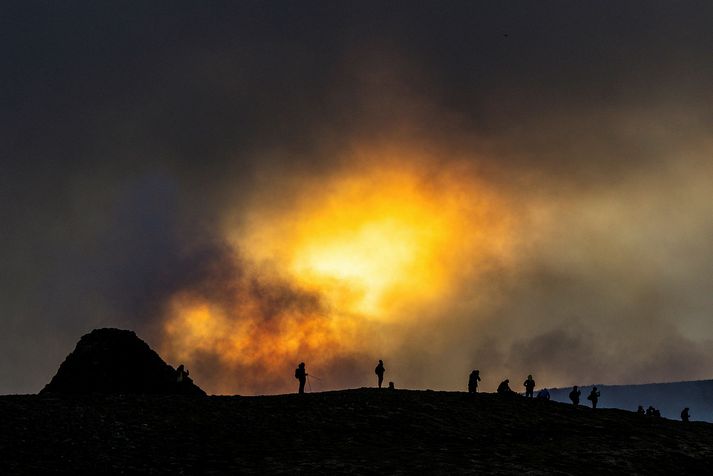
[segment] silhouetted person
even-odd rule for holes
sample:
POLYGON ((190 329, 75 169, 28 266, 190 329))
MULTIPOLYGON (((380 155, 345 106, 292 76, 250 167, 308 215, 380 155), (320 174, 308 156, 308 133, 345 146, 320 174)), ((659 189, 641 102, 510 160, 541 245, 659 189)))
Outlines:
POLYGON ((477 393, 478 382, 481 380, 479 374, 479 370, 474 370, 470 373, 469 377, 468 386, 468 392, 471 393, 477 393))
POLYGON ((501 395, 510 395, 514 392, 510 389, 509 384, 509 379, 506 379, 500 383, 497 389, 497 393, 501 395))
POLYGON ((639 405, 637 410, 637 414, 642 416, 645 415, 645 411, 643 407, 640 405, 639 405))
POLYGON ((530 398, 534 397, 534 392, 535 382, 532 377, 532 375, 528 375, 527 379, 525 380, 523 384, 526 390, 525 392, 525 396, 530 398))
POLYGON ((572 390, 569 394, 569 397, 575 407, 577 407, 579 404, 581 393, 581 392, 576 385, 575 385, 572 390))
POLYGON ((176 383, 181 384, 188 381, 189 371, 185 369, 184 364, 180 364, 176 370, 176 383))
POLYGON ((684 422, 689 422, 690 420, 689 408, 687 407, 683 409, 680 416, 681 416, 681 420, 684 422))
POLYGON ((550 394, 548 390, 549 389, 543 388, 538 393, 536 398, 538 399, 545 400, 550 400, 550 394))
POLYGON ((592 409, 596 409, 599 397, 600 397, 600 392, 598 391, 596 386, 594 386, 591 391, 587 398, 589 400, 592 402, 592 409))
POLYGON ((307 375, 305 368, 305 363, 301 362, 298 367, 295 371, 295 378, 299 380, 299 389, 298 393, 303 395, 304 391, 304 387, 306 382, 307 375))
POLYGON ((654 408, 653 412, 653 416, 659 418, 661 417, 661 414, 659 410, 654 408))
POLYGON ((388 385, 388 389, 391 390, 395 390, 395 386, 393 381, 390 381, 388 385))
POLYGON ((649 406, 646 411, 646 416, 655 416, 655 411, 656 411, 654 407, 653 406, 649 406))
POLYGON ((381 388, 382 386, 385 370, 382 359, 381 361, 380 359, 379 362, 375 369, 375 372, 378 377, 378 387, 381 388))

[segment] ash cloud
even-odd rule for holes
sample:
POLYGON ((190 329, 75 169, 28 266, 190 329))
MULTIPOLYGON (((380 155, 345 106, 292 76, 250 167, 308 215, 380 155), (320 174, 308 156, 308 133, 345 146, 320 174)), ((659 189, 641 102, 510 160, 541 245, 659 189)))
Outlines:
MULTIPOLYGON (((502 378, 535 373, 539 383, 622 383, 709 377, 713 358, 710 352, 713 254, 710 189, 713 67, 709 59, 713 8, 707 1, 667 4, 605 2, 584 6, 565 2, 455 3, 334 5, 317 2, 308 5, 193 2, 113 7, 85 2, 16 2, 5 7, 1 53, 11 71, 0 79, 0 233, 1 393, 35 392, 45 384, 81 334, 100 326, 132 327, 158 348, 168 300, 187 292, 229 308, 261 274, 249 257, 224 242, 225 220, 239 226, 254 196, 270 196, 278 206, 288 195, 278 187, 288 178, 325 175, 343 166, 340 152, 359 143, 415 143, 439 156, 470 160, 507 196, 520 216, 518 265, 464 278, 452 301, 419 311, 416 323, 369 327, 364 332, 383 344, 332 356, 323 366, 335 385, 358 386, 364 360, 369 377, 376 347, 399 386, 458 388, 469 368, 480 367, 488 390, 502 378), (273 182, 275 190, 256 189, 273 182)), ((260 323, 303 304, 319 315, 319 298, 273 277, 260 285, 260 323)), ((256 370, 225 366, 209 353, 197 356, 193 370, 215 382, 256 370)), ((265 384, 263 391, 282 390, 278 380, 265 384)), ((294 361, 284 368, 289 382, 294 361)))

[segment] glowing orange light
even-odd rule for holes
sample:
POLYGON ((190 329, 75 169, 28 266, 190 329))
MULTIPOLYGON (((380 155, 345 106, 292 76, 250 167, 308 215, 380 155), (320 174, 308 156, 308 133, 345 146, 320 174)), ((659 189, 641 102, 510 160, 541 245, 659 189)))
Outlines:
POLYGON ((434 177, 414 168, 392 165, 333 178, 328 184, 307 185, 302 199, 280 219, 255 220, 246 235, 241 235, 236 241, 253 256, 281 263, 283 270, 298 282, 325 295, 330 303, 342 312, 355 313, 381 319, 391 319, 399 305, 408 302, 421 302, 439 297, 458 275, 454 271, 476 265, 481 257, 501 253, 509 235, 504 211, 494 209, 499 205, 494 195, 471 177, 453 174, 434 177))
MULTIPOLYGON (((305 307, 278 306, 266 314, 261 298, 247 293, 229 306, 206 302, 193 296, 177 294, 171 302, 164 331, 166 337, 162 351, 174 361, 189 361, 197 355, 210 355, 219 360, 222 366, 242 375, 237 388, 254 392, 288 390, 292 382, 284 376, 290 366, 301 360, 325 361, 348 352, 368 352, 372 337, 363 338, 373 329, 369 323, 419 318, 412 310, 445 301, 463 276, 493 257, 506 258, 510 248, 508 213, 497 196, 468 169, 432 167, 422 161, 386 160, 318 180, 301 180, 288 203, 260 199, 250 211, 246 227, 226 231, 234 244, 259 270, 265 262, 272 271, 300 293, 316 296, 320 303, 305 307)), ((235 383, 221 381, 213 384, 213 391, 236 391, 235 383)))

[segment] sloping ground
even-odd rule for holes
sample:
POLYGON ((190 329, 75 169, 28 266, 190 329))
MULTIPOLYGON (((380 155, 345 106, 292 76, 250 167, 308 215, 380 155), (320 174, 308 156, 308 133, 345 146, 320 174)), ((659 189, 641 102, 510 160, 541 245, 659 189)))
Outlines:
POLYGON ((562 403, 527 400, 520 396, 507 399, 489 393, 471 397, 464 393, 420 391, 363 389, 313 394, 260 397, 112 396, 0 396, 0 458, 5 474, 136 474, 233 474, 240 473, 371 474, 451 474, 481 472, 493 474, 599 474, 615 472, 633 474, 708 474, 713 460, 713 425, 640 417, 628 411, 576 409, 562 403))
POLYGON ((177 383, 177 371, 164 362, 161 357, 132 331, 108 328, 94 330, 81 338, 74 349, 60 366, 57 373, 40 393, 78 394, 101 393, 110 394, 170 394, 205 395, 205 393, 188 378, 177 383))
MULTIPOLYGON (((635 410, 639 404, 646 408, 650 405, 660 410, 663 416, 674 419, 679 419, 681 410, 686 407, 690 407, 690 413, 693 420, 713 422, 713 380, 702 380, 700 381, 692 381, 630 385, 596 385, 601 394, 599 406, 603 408, 615 408, 635 410)), ((553 400, 569 403, 568 395, 572 388, 550 389, 553 400)), ((589 404, 585 397, 590 393, 591 386, 581 387, 582 395, 582 402, 589 404)))

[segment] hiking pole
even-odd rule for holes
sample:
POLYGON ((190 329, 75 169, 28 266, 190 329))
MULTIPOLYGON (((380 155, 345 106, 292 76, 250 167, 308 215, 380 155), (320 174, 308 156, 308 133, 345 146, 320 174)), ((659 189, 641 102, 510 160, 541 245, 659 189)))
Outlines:
POLYGON ((312 392, 311 383, 309 377, 311 376, 307 375, 307 381, 309 388, 310 393, 312 392))
POLYGON ((318 380, 322 380, 323 379, 316 376, 310 374, 309 376, 310 376, 318 380))

